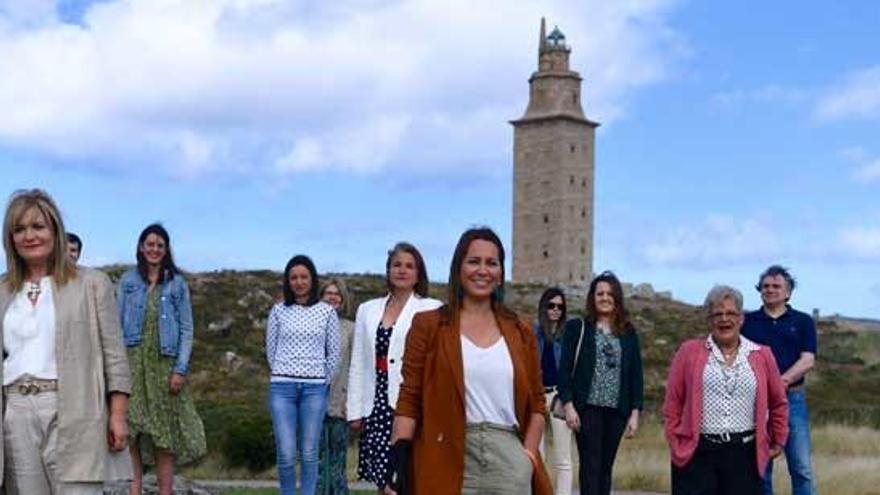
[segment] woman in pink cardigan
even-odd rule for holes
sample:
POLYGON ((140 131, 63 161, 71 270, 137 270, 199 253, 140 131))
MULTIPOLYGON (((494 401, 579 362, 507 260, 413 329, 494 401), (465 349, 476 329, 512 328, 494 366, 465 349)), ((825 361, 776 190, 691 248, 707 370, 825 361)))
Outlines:
POLYGON ((672 466, 672 495, 716 494, 721 495, 761 495, 761 477, 769 460, 779 455, 788 435, 788 413, 785 389, 771 351, 741 336, 740 331, 743 322, 742 295, 738 290, 727 286, 716 286, 707 295, 705 305, 710 331, 708 336, 687 341, 680 347, 670 367, 663 410, 665 421, 665 435, 670 447, 672 466))

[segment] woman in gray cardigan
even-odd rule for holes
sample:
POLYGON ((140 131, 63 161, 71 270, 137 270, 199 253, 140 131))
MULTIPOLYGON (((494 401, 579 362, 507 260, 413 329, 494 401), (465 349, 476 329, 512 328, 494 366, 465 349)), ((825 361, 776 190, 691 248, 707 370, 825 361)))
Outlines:
POLYGON ((54 494, 100 494, 108 465, 125 465, 130 476, 130 466, 125 449, 128 439, 127 409, 130 379, 111 282, 103 273, 72 265, 66 254, 67 240, 60 213, 51 198, 40 189, 13 193, 5 213, 3 239, 8 272, 0 279, 0 343, 5 351, 0 376, 2 380, 4 417, 1 426, 0 469, 6 461, 6 493, 31 495, 54 494))

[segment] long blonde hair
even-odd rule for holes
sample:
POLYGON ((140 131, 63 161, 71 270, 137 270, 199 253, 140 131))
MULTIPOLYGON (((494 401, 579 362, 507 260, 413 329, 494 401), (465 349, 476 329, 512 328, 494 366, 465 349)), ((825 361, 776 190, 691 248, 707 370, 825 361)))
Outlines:
POLYGON ((54 240, 51 253, 48 262, 48 271, 58 286, 64 285, 75 276, 75 265, 68 260, 67 254, 67 238, 61 214, 52 198, 44 191, 40 189, 18 190, 11 195, 6 209, 3 228, 3 244, 6 255, 7 272, 5 278, 5 282, 12 291, 18 291, 23 286, 27 273, 27 268, 24 260, 17 252, 14 245, 13 232, 16 225, 29 209, 35 208, 42 214, 51 226, 54 234, 54 240))

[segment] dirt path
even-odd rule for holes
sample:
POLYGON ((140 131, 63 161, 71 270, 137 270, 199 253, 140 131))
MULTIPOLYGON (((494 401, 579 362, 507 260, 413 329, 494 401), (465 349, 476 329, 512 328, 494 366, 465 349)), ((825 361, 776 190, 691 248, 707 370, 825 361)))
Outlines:
MULTIPOLYGON (((277 481, 265 480, 191 480, 196 484, 208 488, 274 488, 278 487, 277 481)), ((374 488, 373 484, 363 482, 349 483, 349 489, 362 490, 370 490, 374 488)), ((613 495, 661 495, 653 492, 619 491, 612 491, 613 495)))

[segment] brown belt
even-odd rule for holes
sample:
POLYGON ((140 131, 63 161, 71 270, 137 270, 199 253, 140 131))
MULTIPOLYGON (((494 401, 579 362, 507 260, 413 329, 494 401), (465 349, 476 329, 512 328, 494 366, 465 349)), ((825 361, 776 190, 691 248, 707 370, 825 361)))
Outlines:
POLYGON ((23 395, 37 394, 42 392, 53 391, 57 391, 58 387, 58 382, 56 380, 33 378, 28 378, 19 380, 9 385, 4 386, 3 390, 5 394, 15 393, 23 395))

